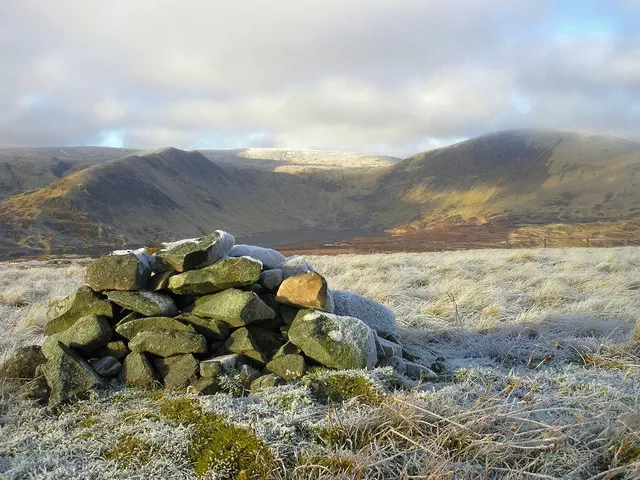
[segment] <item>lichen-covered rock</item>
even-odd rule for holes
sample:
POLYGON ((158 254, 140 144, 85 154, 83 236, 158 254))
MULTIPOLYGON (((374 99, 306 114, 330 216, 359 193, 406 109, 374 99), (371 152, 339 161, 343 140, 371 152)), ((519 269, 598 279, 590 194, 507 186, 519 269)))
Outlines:
POLYGON ((429 380, 436 379, 439 377, 432 370, 427 367, 417 363, 408 361, 404 361, 406 369, 405 373, 407 377, 420 380, 429 380))
POLYGON ((189 313, 183 313, 174 318, 181 322, 192 326, 196 332, 204 336, 209 342, 214 342, 228 339, 230 333, 228 324, 220 320, 200 317, 189 313))
POLYGON ((49 402, 49 406, 53 407, 77 398, 97 387, 101 387, 105 386, 103 379, 93 370, 89 364, 70 348, 61 343, 58 343, 52 353, 44 369, 44 373, 50 390, 49 402))
POLYGON ((167 317, 148 317, 146 318, 141 318, 118 324, 115 329, 117 333, 130 340, 140 332, 151 330, 175 330, 196 333, 196 330, 190 325, 185 324, 175 319, 167 317))
POLYGON ((150 278, 151 272, 151 262, 150 257, 145 248, 133 251, 129 250, 116 251, 105 255, 92 262, 88 265, 85 277, 85 282, 89 287, 95 291, 116 290, 140 290, 145 288, 150 278))
POLYGON ((230 352, 241 354, 253 360, 261 365, 265 365, 273 355, 276 350, 285 343, 284 339, 279 335, 271 331, 256 327, 245 327, 234 331, 226 342, 226 347, 230 352))
POLYGON ((113 318, 113 307, 108 300, 102 298, 88 287, 83 286, 70 296, 60 301, 55 301, 50 303, 46 313, 46 321, 44 329, 45 335, 51 335, 65 330, 70 327, 79 319, 88 315, 98 315, 109 318, 113 318))
POLYGON ((156 292, 144 291, 108 291, 106 294, 109 300, 118 305, 128 310, 139 313, 148 317, 172 317, 178 314, 178 310, 174 301, 170 296, 156 292))
POLYGON ((334 306, 334 314, 353 317, 361 320, 370 327, 380 333, 386 334, 393 333, 396 328, 396 318, 394 313, 388 308, 371 299, 352 292, 336 290, 331 290, 331 294, 333 298, 334 306))
POLYGON ((222 391, 223 390, 220 383, 220 379, 213 377, 202 377, 192 383, 189 389, 200 395, 213 395, 222 391))
POLYGON ((212 264, 222 258, 235 245, 235 240, 233 236, 226 232, 219 230, 199 238, 187 239, 163 244, 163 246, 155 255, 157 262, 166 268, 181 272, 204 267, 212 264))
POLYGON ((5 361, 0 366, 0 378, 27 380, 35 378, 36 373, 36 369, 47 361, 41 350, 41 347, 37 345, 32 345, 15 349, 5 361))
POLYGON ((272 269, 263 271, 260 275, 259 280, 260 285, 267 290, 272 291, 276 290, 279 287, 283 280, 283 275, 282 270, 278 269, 272 269))
POLYGON ((51 358, 52 354, 58 349, 56 345, 60 342, 70 347, 76 351, 84 355, 91 354, 107 344, 111 339, 113 332, 112 328, 108 320, 103 317, 95 315, 90 315, 80 319, 69 328, 61 332, 48 336, 45 340, 42 346, 42 352, 47 358, 51 358))
POLYGON ((168 284, 168 289, 177 294, 205 294, 218 292, 230 288, 251 285, 259 280, 262 266, 260 262, 246 257, 228 258, 209 266, 175 275, 170 278, 168 284))
POLYGON ((247 325, 257 320, 270 319, 275 317, 275 312, 264 303, 254 292, 250 292, 233 289, 229 289, 218 293, 201 297, 196 300, 191 311, 194 315, 223 321, 235 328, 247 325))
POLYGON ((373 368, 377 362, 377 355, 373 331, 361 320, 351 317, 340 316, 318 311, 301 310, 296 317, 287 333, 290 341, 301 348, 305 355, 330 368, 343 369, 354 369, 373 368))
POLYGON ((285 355, 295 354, 299 354, 302 352, 301 348, 288 341, 283 345, 273 354, 272 358, 274 359, 280 356, 285 355))
POLYGON ((120 376, 123 381, 127 384, 143 388, 156 388, 161 384, 159 384, 157 375, 147 357, 143 353, 133 352, 126 357, 120 376))
POLYGON ((242 256, 250 257, 259 261, 262 263, 265 269, 273 269, 279 264, 286 261, 286 258, 279 252, 273 249, 250 245, 238 244, 233 247, 228 253, 227 255, 231 257, 244 257, 242 256))
POLYGON ((93 368, 95 372, 99 374, 100 376, 110 378, 115 377, 119 374, 123 367, 119 361, 113 357, 109 356, 105 356, 94 361, 90 362, 91 367, 93 368))
POLYGON ((196 382, 198 377, 199 367, 198 361, 190 354, 179 355, 166 358, 156 359, 154 363, 156 370, 160 375, 163 381, 165 388, 175 390, 185 390, 187 386, 196 382))
POLYGON ((265 369, 266 371, 277 375, 286 380, 292 380, 300 378, 304 375, 306 368, 305 358, 301 355, 295 354, 285 354, 276 357, 267 363, 265 369))
POLYGON ((276 299, 280 302, 305 308, 322 310, 331 313, 334 311, 334 306, 325 278, 314 272, 308 272, 291 276, 285 279, 280 286, 277 293, 276 299))
POLYGON ((274 267, 283 271, 283 280, 293 275, 315 271, 311 264, 302 256, 292 256, 283 261, 274 267))
POLYGON ((274 387, 283 384, 283 379, 272 373, 270 373, 259 377, 253 380, 250 385, 250 390, 255 393, 265 389, 266 388, 274 387))
POLYGON ((215 377, 223 373, 229 372, 233 370, 238 370, 242 365, 247 364, 249 360, 244 356, 240 354, 229 354, 220 356, 200 361, 200 375, 203 377, 215 377))
POLYGON ((115 341, 111 341, 105 346, 97 350, 96 355, 99 357, 104 357, 109 356, 121 361, 130 353, 130 351, 124 341, 120 340, 115 341))
POLYGON ((145 330, 136 334, 129 342, 129 348, 134 352, 147 352, 162 357, 167 357, 175 355, 190 353, 206 353, 207 349, 206 339, 200 334, 185 331, 175 330, 145 330))

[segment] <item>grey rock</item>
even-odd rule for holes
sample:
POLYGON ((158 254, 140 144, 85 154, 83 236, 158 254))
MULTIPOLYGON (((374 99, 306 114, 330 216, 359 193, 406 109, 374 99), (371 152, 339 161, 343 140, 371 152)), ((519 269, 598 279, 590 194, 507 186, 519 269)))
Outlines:
POLYGON ((220 230, 202 237, 177 241, 176 242, 164 243, 162 247, 155 255, 158 264, 166 268, 181 272, 204 267, 212 264, 225 256, 225 254, 231 250, 235 243, 234 237, 228 233, 220 230))
POLYGON ((226 254, 231 257, 240 257, 244 256, 253 258, 260 261, 263 265, 265 269, 274 269, 279 264, 286 261, 286 258, 279 252, 273 249, 256 246, 241 244, 236 245, 226 254))
POLYGON ((249 359, 240 354, 226 354, 228 355, 219 356, 200 361, 200 375, 203 377, 215 377, 223 373, 227 373, 233 370, 238 370, 243 365, 248 364, 249 359))
POLYGON ((304 257, 300 256, 292 256, 283 261, 274 267, 282 270, 284 279, 297 274, 315 271, 312 266, 304 257))
POLYGON ((123 365, 115 358, 110 356, 106 356, 89 363, 95 372, 101 376, 109 378, 115 377, 119 374, 123 367, 123 365))
POLYGON ((194 303, 190 313, 201 317, 214 319, 224 321, 232 327, 238 328, 249 324, 255 321, 260 320, 270 319, 275 317, 275 312, 264 303, 254 292, 250 292, 234 289, 229 289, 222 292, 198 298, 194 303))
POLYGON ((127 384, 143 388, 156 388, 160 386, 157 375, 148 358, 143 353, 135 352, 131 352, 126 358, 124 362, 123 368, 120 374, 120 378, 127 384))
POLYGON ((112 328, 108 320, 103 317, 94 315, 90 315, 80 319, 69 328, 59 333, 54 334, 46 338, 42 346, 42 352, 46 358, 50 358, 57 349, 57 344, 60 342, 85 355, 91 354, 107 344, 111 339, 113 332, 112 328))
POLYGON ((127 291, 108 291, 106 294, 109 300, 125 309, 133 311, 149 317, 171 317, 178 314, 178 309, 173 299, 168 295, 156 292, 146 291, 137 291, 133 292, 127 291))
POLYGON ((46 312, 46 322, 44 330, 45 335, 50 335, 61 332, 69 328, 79 319, 88 315, 99 315, 108 318, 113 318, 113 308, 109 301, 103 298, 88 287, 83 286, 71 295, 63 300, 50 302, 46 312))
POLYGON ((151 275, 151 262, 150 257, 145 248, 133 251, 129 250, 115 251, 99 258, 88 265, 85 277, 85 282, 89 287, 95 291, 116 290, 140 290, 146 287, 151 275))
POLYGON ((154 363, 156 370, 160 375, 163 381, 165 388, 175 390, 185 390, 187 386, 196 382, 198 377, 199 367, 198 361, 190 354, 185 354, 166 358, 156 359, 154 363))
POLYGON ((147 352, 162 357, 167 357, 181 354, 192 353, 207 353, 207 348, 206 339, 200 334, 185 331, 173 330, 146 330, 138 333, 133 337, 129 343, 129 348, 134 352, 147 352))
POLYGON ((36 371, 39 366, 44 364, 47 360, 42 351, 40 346, 34 345, 16 348, 4 362, 0 366, 0 378, 27 380, 34 379, 36 375, 36 371))
POLYGON ((116 332, 126 338, 131 339, 140 332, 144 331, 169 330, 173 330, 196 333, 196 330, 190 325, 185 324, 175 319, 167 317, 148 317, 136 319, 123 323, 119 323, 116 327, 116 332))
POLYGON ((396 321, 395 314, 387 307, 366 297, 351 292, 336 290, 332 290, 331 294, 333 298, 334 306, 333 314, 347 316, 358 318, 370 327, 378 332, 383 334, 392 333, 396 327, 396 321))
POLYGON ((413 362, 408 361, 404 361, 406 368, 406 376, 410 378, 422 380, 431 380, 439 378, 432 370, 420 364, 413 362))
POLYGON ((192 270, 172 276, 169 280, 168 287, 174 294, 203 294, 219 292, 226 289, 250 285, 259 280, 262 264, 252 258, 241 257, 239 258, 228 258, 203 268, 192 270))
POLYGON ((261 273, 259 278, 259 282, 261 286, 268 290, 273 291, 279 287, 283 280, 283 274, 282 270, 278 269, 269 269, 271 270, 266 270, 261 273))

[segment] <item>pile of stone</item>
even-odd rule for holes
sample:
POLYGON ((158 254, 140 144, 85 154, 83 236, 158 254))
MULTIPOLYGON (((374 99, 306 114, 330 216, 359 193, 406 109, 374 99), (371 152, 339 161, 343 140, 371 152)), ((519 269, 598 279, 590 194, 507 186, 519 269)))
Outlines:
POLYGON ((319 365, 334 369, 370 369, 381 365, 394 367, 399 374, 414 378, 435 376, 431 370, 406 359, 402 347, 393 335, 396 324, 394 313, 384 306, 354 293, 329 290, 326 280, 301 256, 286 257, 273 249, 235 244, 234 236, 222 231, 217 231, 204 237, 163 244, 159 247, 112 252, 88 264, 84 285, 68 298, 50 304, 45 325, 46 337, 42 347, 26 347, 15 353, 8 366, 21 375, 45 378, 39 388, 48 390, 50 406, 66 402, 94 388, 117 382, 147 388, 159 387, 213 394, 223 389, 222 378, 226 375, 235 375, 248 390, 254 391, 301 378, 309 366, 319 365))

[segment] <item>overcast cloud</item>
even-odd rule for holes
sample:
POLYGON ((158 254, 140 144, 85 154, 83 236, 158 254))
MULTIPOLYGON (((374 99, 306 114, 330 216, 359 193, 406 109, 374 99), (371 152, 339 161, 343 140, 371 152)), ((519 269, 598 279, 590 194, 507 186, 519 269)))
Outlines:
POLYGON ((183 148, 227 148, 251 146, 336 149, 404 155, 491 131, 525 127, 551 128, 611 134, 640 141, 640 1, 632 0, 446 0, 232 0, 113 0, 4 0, 0 17, 0 146, 92 144, 149 148, 171 145, 183 148))

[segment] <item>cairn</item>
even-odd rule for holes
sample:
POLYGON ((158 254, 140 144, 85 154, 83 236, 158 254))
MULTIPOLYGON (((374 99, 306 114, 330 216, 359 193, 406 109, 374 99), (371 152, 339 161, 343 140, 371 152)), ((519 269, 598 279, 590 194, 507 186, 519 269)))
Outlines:
POLYGON ((314 365, 335 369, 371 369, 377 366, 392 366, 399 374, 412 378, 432 378, 436 375, 427 368, 411 361, 394 335, 397 320, 390 309, 370 299, 350 292, 329 290, 327 282, 302 256, 286 257, 275 250, 251 245, 235 245, 234 237, 227 232, 217 231, 203 237, 162 244, 159 248, 113 251, 88 264, 84 285, 66 299, 52 303, 47 310, 44 345, 20 348, 5 364, 5 371, 12 368, 20 375, 41 380, 37 390, 47 392, 50 407, 70 401, 95 388, 122 383, 139 387, 184 390, 206 395, 223 391, 222 376, 237 374, 248 391, 254 391, 302 378, 307 368, 314 365))

